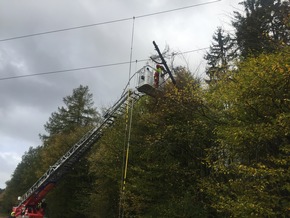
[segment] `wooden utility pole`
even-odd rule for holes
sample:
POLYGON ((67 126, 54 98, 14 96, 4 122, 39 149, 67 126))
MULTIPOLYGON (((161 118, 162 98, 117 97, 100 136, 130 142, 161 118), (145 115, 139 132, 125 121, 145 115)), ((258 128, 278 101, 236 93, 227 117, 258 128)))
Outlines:
POLYGON ((176 82, 167 64, 160 51, 156 43, 155 42, 154 40, 153 43, 153 44, 162 62, 162 63, 165 67, 166 71, 169 75, 171 79, 173 84, 176 85, 176 82))

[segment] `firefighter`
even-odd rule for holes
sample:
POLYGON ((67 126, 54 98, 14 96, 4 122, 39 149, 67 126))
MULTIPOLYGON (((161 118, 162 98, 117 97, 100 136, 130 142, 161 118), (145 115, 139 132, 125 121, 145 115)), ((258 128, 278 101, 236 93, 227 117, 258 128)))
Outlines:
POLYGON ((162 73, 162 69, 163 67, 161 65, 157 64, 156 67, 156 69, 154 73, 154 87, 157 88, 159 87, 159 78, 162 73))

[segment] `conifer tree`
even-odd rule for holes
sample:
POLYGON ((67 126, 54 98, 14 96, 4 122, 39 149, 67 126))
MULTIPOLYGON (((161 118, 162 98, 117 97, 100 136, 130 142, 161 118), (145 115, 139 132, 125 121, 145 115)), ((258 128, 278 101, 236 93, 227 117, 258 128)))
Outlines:
MULTIPOLYGON (((84 86, 80 85, 79 87, 73 90, 73 95, 62 98, 65 106, 59 107, 57 112, 53 112, 50 117, 48 122, 44 126, 45 130, 49 133, 49 136, 52 136, 56 134, 62 133, 69 132, 73 131, 76 127, 83 127, 89 125, 94 125, 100 120, 100 116, 96 109, 93 106, 94 103, 92 97, 93 97, 89 90, 88 86, 84 86)), ((48 137, 44 135, 40 137, 44 139, 48 137)))
POLYGON ((213 84, 220 80, 228 69, 231 61, 234 59, 233 51, 233 47, 234 45, 233 41, 230 37, 229 34, 225 34, 224 30, 220 27, 219 27, 213 36, 213 40, 214 40, 211 46, 210 47, 210 51, 206 53, 204 57, 207 62, 208 67, 207 65, 206 73, 209 78, 207 81, 209 84, 213 84))
POLYGON ((235 12, 235 18, 232 23, 236 31, 236 41, 242 57, 247 57, 250 55, 258 55, 263 52, 272 52, 286 46, 290 44, 290 32, 289 1, 277 0, 246 0, 241 3, 244 7, 244 13, 235 12))
MULTIPOLYGON (((72 94, 63 98, 65 106, 59 107, 57 112, 53 112, 48 122, 44 125, 45 129, 49 134, 48 136, 42 136, 44 145, 40 155, 41 155, 41 167, 39 171, 39 176, 41 176, 46 169, 64 154, 81 138, 101 120, 100 115, 94 107, 93 96, 90 92, 88 86, 84 86, 80 85, 78 88, 74 89, 72 94)), ((86 209, 82 202, 87 202, 88 192, 92 182, 87 172, 88 170, 88 166, 86 158, 82 157, 72 168, 58 184, 54 190, 47 196, 47 201, 49 210, 47 212, 48 216, 57 217, 61 214, 61 217, 65 218, 80 217, 86 216, 86 209)))

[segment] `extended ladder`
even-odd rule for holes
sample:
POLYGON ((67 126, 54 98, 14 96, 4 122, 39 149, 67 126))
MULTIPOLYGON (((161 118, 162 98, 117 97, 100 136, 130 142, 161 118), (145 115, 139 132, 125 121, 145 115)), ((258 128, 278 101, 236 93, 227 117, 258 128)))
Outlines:
POLYGON ((23 206, 36 206, 44 197, 55 185, 56 182, 71 168, 74 163, 80 159, 80 157, 100 139, 106 129, 114 123, 116 118, 124 113, 128 104, 129 107, 138 100, 143 95, 137 91, 130 91, 129 89, 128 93, 123 94, 117 102, 108 110, 104 116, 104 120, 99 126, 95 128, 90 131, 85 135, 74 145, 70 148, 68 152, 61 157, 55 164, 51 166, 35 184, 21 197, 21 201, 17 208, 21 208, 23 206))

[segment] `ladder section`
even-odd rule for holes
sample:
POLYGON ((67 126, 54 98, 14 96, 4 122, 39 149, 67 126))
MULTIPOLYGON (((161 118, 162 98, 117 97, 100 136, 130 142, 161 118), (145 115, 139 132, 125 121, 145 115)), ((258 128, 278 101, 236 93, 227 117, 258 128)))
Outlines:
POLYGON ((108 110, 104 116, 104 120, 100 125, 90 131, 86 134, 75 144, 70 148, 68 152, 61 157, 55 164, 51 166, 35 184, 21 197, 21 201, 18 207, 22 205, 35 205, 42 200, 47 193, 54 187, 56 182, 68 171, 70 170, 74 163, 78 161, 92 145, 96 143, 102 136, 105 130, 106 130, 115 122, 116 118, 124 113, 128 105, 130 108, 134 103, 138 101, 142 94, 137 91, 133 91, 129 90, 128 92, 121 96, 119 100, 108 110))

